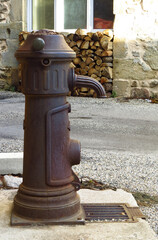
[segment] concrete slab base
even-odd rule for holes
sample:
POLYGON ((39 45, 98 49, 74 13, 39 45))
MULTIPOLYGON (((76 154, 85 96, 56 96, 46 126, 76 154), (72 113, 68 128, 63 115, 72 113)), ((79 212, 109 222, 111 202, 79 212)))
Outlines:
MULTIPOLYGON (((37 240, 71 240, 113 240, 157 240, 156 234, 151 229, 146 221, 141 219, 136 223, 87 223, 83 226, 79 225, 61 226, 50 226, 16 227, 10 227, 10 221, 11 211, 13 203, 13 199, 15 195, 17 190, 1 190, 0 193, 0 239, 7 240, 28 240, 32 239, 37 240)), ((84 190, 80 190, 79 193, 82 203, 100 203, 106 203, 110 201, 110 203, 121 202, 127 203, 131 206, 138 206, 135 200, 131 194, 121 190, 114 191, 110 190, 100 191, 84 190)))

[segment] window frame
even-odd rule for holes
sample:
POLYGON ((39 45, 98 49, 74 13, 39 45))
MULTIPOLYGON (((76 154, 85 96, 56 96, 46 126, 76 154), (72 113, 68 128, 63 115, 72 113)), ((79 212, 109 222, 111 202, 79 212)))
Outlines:
MULTIPOLYGON (((76 29, 64 29, 64 0, 54 0, 54 29, 51 29, 57 32, 68 32, 75 33, 76 29)), ((82 29, 86 32, 93 32, 102 31, 105 29, 95 29, 93 28, 94 18, 94 0, 87 0, 87 29, 82 29)), ((33 12, 32 5, 33 7, 32 0, 27 0, 27 31, 29 32, 33 31, 33 15, 32 17, 33 12)))

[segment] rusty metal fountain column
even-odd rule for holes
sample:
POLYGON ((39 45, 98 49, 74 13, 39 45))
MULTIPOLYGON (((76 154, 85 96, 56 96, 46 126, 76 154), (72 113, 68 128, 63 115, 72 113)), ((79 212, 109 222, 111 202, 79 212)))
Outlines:
POLYGON ((74 165, 80 163, 80 142, 70 139, 70 126, 68 114, 71 110, 70 104, 66 102, 66 97, 69 91, 70 65, 71 61, 75 58, 75 52, 69 48, 65 41, 63 36, 48 30, 40 30, 40 31, 30 34, 24 44, 17 51, 15 55, 22 66, 22 91, 25 95, 25 109, 24 132, 24 155, 23 178, 23 182, 20 186, 17 194, 15 197, 11 220, 11 225, 27 225, 36 223, 49 224, 73 223, 80 224, 84 224, 84 212, 81 206, 79 197, 76 192, 79 188, 79 184, 71 168, 74 165))

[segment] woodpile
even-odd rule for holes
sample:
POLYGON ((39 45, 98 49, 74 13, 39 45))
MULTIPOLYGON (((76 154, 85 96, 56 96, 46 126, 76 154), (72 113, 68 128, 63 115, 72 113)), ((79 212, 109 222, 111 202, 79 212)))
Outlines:
POLYGON ((25 41, 29 33, 30 32, 23 31, 19 33, 19 44, 22 45, 23 45, 23 44, 25 41))
MULTIPOLYGON (((64 36, 66 41, 71 48, 76 52, 76 57, 73 61, 75 68, 75 72, 76 74, 88 76, 93 78, 100 82, 104 87, 108 97, 110 97, 112 93, 112 81, 113 77, 112 73, 113 67, 113 34, 112 30, 105 30, 102 32, 95 32, 97 33, 88 32, 87 34, 81 29, 77 29, 75 34, 69 34, 66 36, 64 36)), ((85 87, 80 89, 76 89, 69 95, 77 96, 96 97, 96 94, 93 89, 85 88, 85 87)), ((27 38, 28 32, 21 32, 19 35, 19 40, 21 46, 27 38)))
MULTIPOLYGON (((69 34, 64 38, 68 44, 76 53, 76 57, 73 61, 75 68, 75 72, 76 74, 88 76, 93 78, 100 82, 104 87, 107 93, 107 96, 110 97, 112 92, 112 78, 113 78, 112 74, 113 62, 113 32, 110 30, 105 30, 102 32, 98 32, 94 33, 90 32, 85 34, 83 30, 79 29, 73 34, 69 34)), ((96 97, 94 90, 86 88, 80 88, 82 89, 77 89, 73 91, 71 95, 92 97, 96 97)))

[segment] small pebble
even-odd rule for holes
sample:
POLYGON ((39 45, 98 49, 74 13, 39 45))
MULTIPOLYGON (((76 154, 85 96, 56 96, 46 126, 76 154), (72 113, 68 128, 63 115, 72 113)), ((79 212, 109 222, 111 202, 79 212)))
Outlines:
POLYGON ((3 179, 4 185, 5 187, 12 188, 18 188, 19 186, 22 182, 22 178, 18 177, 11 176, 9 175, 5 175, 3 179))

